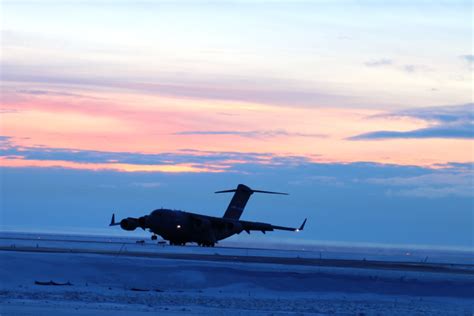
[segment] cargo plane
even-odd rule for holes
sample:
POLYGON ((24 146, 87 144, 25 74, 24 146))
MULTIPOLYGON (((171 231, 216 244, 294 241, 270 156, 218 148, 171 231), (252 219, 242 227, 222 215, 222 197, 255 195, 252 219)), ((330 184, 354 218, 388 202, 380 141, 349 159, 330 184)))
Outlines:
POLYGON ((132 231, 139 227, 145 230, 147 229, 153 233, 151 239, 156 240, 158 234, 164 239, 169 241, 170 245, 182 245, 193 242, 204 247, 213 247, 219 241, 227 238, 235 234, 239 234, 244 231, 250 234, 251 231, 260 231, 265 234, 268 231, 281 230, 298 232, 303 230, 306 222, 306 218, 299 228, 272 225, 267 223, 239 220, 249 199, 253 193, 259 193, 287 195, 287 193, 274 192, 270 191, 254 190, 243 184, 239 184, 236 189, 219 191, 214 193, 228 193, 235 192, 223 216, 219 217, 210 216, 182 211, 161 208, 153 211, 149 214, 138 218, 128 217, 119 222, 115 222, 115 214, 112 215, 110 226, 120 226, 123 230, 132 231))

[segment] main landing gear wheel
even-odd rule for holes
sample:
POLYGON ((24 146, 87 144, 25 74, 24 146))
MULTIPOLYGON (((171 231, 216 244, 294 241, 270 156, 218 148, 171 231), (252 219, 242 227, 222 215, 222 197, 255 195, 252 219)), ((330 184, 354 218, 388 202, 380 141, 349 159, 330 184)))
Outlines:
POLYGON ((185 246, 186 244, 186 242, 168 241, 170 242, 168 243, 171 245, 181 246, 185 246))
POLYGON ((198 246, 203 247, 214 247, 215 245, 215 243, 210 243, 207 242, 203 243, 198 243, 198 246))
POLYGON ((151 238, 151 240, 157 240, 157 236, 156 235, 152 235, 151 238))

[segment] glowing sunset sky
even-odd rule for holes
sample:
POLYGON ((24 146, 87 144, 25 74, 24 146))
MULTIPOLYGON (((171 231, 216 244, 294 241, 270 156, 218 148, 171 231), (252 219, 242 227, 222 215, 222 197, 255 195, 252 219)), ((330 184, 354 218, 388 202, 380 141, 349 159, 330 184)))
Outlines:
MULTIPOLYGON (((350 2, 334 5, 322 2, 291 4, 280 2, 270 4, 229 2, 219 3, 143 3, 131 6, 123 2, 83 3, 78 1, 28 2, 5 2, 2 29, 2 135, 10 137, 13 145, 145 153, 174 152, 184 149, 215 151, 264 152, 279 155, 301 155, 317 161, 367 161, 425 165, 452 162, 468 162, 472 160, 471 136, 455 138, 441 134, 430 137, 387 137, 383 140, 363 139, 354 141, 351 136, 378 131, 412 131, 446 123, 418 115, 394 116, 400 110, 439 106, 444 110, 471 102, 472 87, 470 10, 463 10, 463 5, 360 5, 350 2)), ((35 161, 4 159, 4 165, 37 165, 35 161)), ((467 104, 457 118, 470 124, 470 117, 462 117, 473 108, 467 104)))
POLYGON ((210 173, 244 174, 245 165, 254 164, 262 168, 305 164, 338 165, 364 163, 422 168, 431 172, 446 168, 450 177, 455 173, 464 198, 472 183, 472 168, 449 169, 459 165, 470 166, 474 161, 473 132, 473 96, 472 6, 469 1, 439 3, 400 1, 389 4, 373 1, 274 1, 155 1, 73 1, 3 1, 1 21, 1 80, 0 163, 3 168, 31 168, 49 170, 59 167, 86 171, 111 169, 119 172, 210 173))

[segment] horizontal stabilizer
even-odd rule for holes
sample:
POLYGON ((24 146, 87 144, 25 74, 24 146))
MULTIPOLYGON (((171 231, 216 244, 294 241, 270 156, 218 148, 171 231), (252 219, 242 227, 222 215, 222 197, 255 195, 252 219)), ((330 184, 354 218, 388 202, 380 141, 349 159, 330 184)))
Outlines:
POLYGON ((268 191, 258 190, 254 190, 247 186, 242 184, 239 184, 236 189, 217 191, 214 193, 229 193, 233 192, 235 193, 232 198, 225 213, 223 217, 230 219, 236 219, 238 220, 241 216, 248 201, 250 197, 253 193, 278 194, 279 195, 288 195, 287 193, 268 191))
POLYGON ((289 195, 288 193, 276 192, 271 191, 255 190, 251 190, 255 193, 258 193, 273 194, 285 195, 289 195))
MULTIPOLYGON (((289 195, 288 193, 278 192, 271 191, 257 190, 250 189, 249 191, 251 194, 256 193, 274 194, 285 195, 289 195)), ((229 190, 225 190, 213 192, 216 193, 226 193, 237 192, 238 189, 233 189, 229 190)))

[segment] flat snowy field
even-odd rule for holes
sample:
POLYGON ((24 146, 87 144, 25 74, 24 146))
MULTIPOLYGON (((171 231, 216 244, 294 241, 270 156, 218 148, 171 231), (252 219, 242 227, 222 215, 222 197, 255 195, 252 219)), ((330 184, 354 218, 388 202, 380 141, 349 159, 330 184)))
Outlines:
POLYGON ((417 258, 414 265, 399 251, 364 250, 364 261, 360 249, 351 254, 347 249, 338 253, 337 249, 323 253, 319 250, 273 250, 224 247, 208 248, 159 246, 149 243, 139 246, 133 239, 86 237, 75 237, 17 234, 0 234, 0 315, 193 315, 207 314, 220 315, 473 315, 474 291, 474 268, 472 264, 472 253, 449 253, 448 258, 456 258, 455 262, 447 263, 443 256, 431 250, 431 258, 441 258, 436 262, 431 262, 428 256, 417 258))

